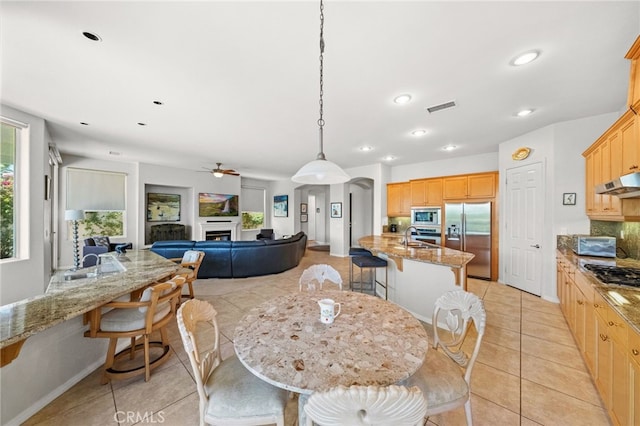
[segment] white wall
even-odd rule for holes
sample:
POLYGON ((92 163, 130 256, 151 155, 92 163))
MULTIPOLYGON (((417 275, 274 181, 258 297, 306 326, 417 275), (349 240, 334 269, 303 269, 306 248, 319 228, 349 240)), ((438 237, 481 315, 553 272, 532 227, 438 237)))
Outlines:
POLYGON ((0 261, 0 304, 6 304, 43 293, 50 274, 49 262, 44 259, 45 250, 44 246, 46 237, 45 232, 50 232, 49 227, 44 225, 44 176, 49 173, 48 160, 48 138, 44 120, 6 106, 0 106, 0 115, 29 125, 29 140, 24 142, 28 144, 28 157, 24 159, 28 169, 28 181, 18 183, 29 190, 25 206, 17 212, 20 223, 27 226, 21 226, 20 232, 27 232, 28 250, 26 258, 0 261))
POLYGON ((424 162, 406 165, 394 166, 391 170, 391 178, 390 182, 403 182, 415 179, 463 174, 485 172, 498 170, 498 152, 484 154, 464 157, 459 157, 443 160, 424 162))
MULTIPOLYGON (((507 169, 541 161, 545 169, 544 184, 545 200, 543 230, 542 290, 541 297, 548 300, 557 302, 555 264, 556 236, 560 228, 566 228, 571 233, 589 232, 589 222, 586 216, 584 198, 585 176, 584 172, 585 164, 581 154, 587 148, 615 121, 617 114, 606 114, 597 116, 555 124, 526 134, 499 145, 499 176, 506 176, 507 169), (575 207, 562 206, 562 192, 574 192, 581 194, 575 207), (514 161, 511 156, 514 151, 523 146, 531 148, 531 154, 525 161, 514 161)), ((500 247, 507 247, 504 217, 499 217, 500 247)), ((506 250, 500 250, 499 282, 503 280, 504 266, 508 262, 506 250)), ((504 179, 500 179, 500 205, 506 205, 504 179)))

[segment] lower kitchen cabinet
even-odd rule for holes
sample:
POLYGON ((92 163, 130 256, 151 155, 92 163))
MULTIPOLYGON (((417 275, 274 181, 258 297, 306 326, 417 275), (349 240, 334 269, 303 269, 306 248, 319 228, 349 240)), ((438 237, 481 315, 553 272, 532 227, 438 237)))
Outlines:
POLYGON ((557 288, 563 313, 603 402, 614 425, 640 425, 640 336, 629 324, 605 299, 579 270, 560 253, 557 258, 557 288))

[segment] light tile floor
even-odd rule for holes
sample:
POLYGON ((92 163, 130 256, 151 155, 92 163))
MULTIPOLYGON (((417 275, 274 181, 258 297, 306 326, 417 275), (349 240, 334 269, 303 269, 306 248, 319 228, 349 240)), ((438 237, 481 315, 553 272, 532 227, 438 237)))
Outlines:
MULTIPOLYGON (((472 401, 474 425, 609 425, 609 420, 558 305, 501 284, 478 280, 469 280, 469 290, 483 298, 487 312, 487 330, 472 378, 472 401)), ((28 420, 26 425, 102 425, 131 424, 198 425, 198 400, 191 369, 174 322, 170 330, 174 356, 165 364, 154 371, 148 383, 140 377, 104 385, 99 384, 100 370, 95 371, 28 420)), ((210 301, 217 310, 222 336, 222 357, 233 355, 232 337, 235 325, 248 309, 272 297, 298 291, 298 278, 305 268, 316 263, 329 263, 339 271, 346 283, 349 275, 349 258, 330 257, 328 253, 308 250, 298 267, 277 275, 240 279, 220 279, 198 280, 195 285, 196 297, 210 301)), ((429 418, 428 425, 465 425, 463 408, 429 418)), ((293 398, 287 406, 286 425, 295 425, 297 417, 297 405, 293 398)))

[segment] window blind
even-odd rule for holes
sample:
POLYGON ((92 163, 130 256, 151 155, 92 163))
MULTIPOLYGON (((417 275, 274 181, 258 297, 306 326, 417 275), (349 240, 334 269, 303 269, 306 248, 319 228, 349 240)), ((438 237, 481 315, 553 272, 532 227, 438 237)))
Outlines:
POLYGON ((67 168, 67 186, 66 209, 71 210, 102 211, 125 211, 125 202, 126 174, 121 173, 72 168, 67 168))
POLYGON ((241 202, 243 211, 254 212, 265 212, 265 188, 259 188, 241 187, 241 202))

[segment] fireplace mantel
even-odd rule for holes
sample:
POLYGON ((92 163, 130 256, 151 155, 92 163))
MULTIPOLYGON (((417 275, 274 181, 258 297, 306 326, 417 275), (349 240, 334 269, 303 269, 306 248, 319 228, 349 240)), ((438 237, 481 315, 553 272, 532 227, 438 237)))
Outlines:
POLYGON ((206 231, 231 231, 231 240, 234 241, 237 239, 237 228, 240 222, 225 222, 221 221, 219 222, 200 222, 200 236, 199 240, 204 241, 206 238, 206 231))

